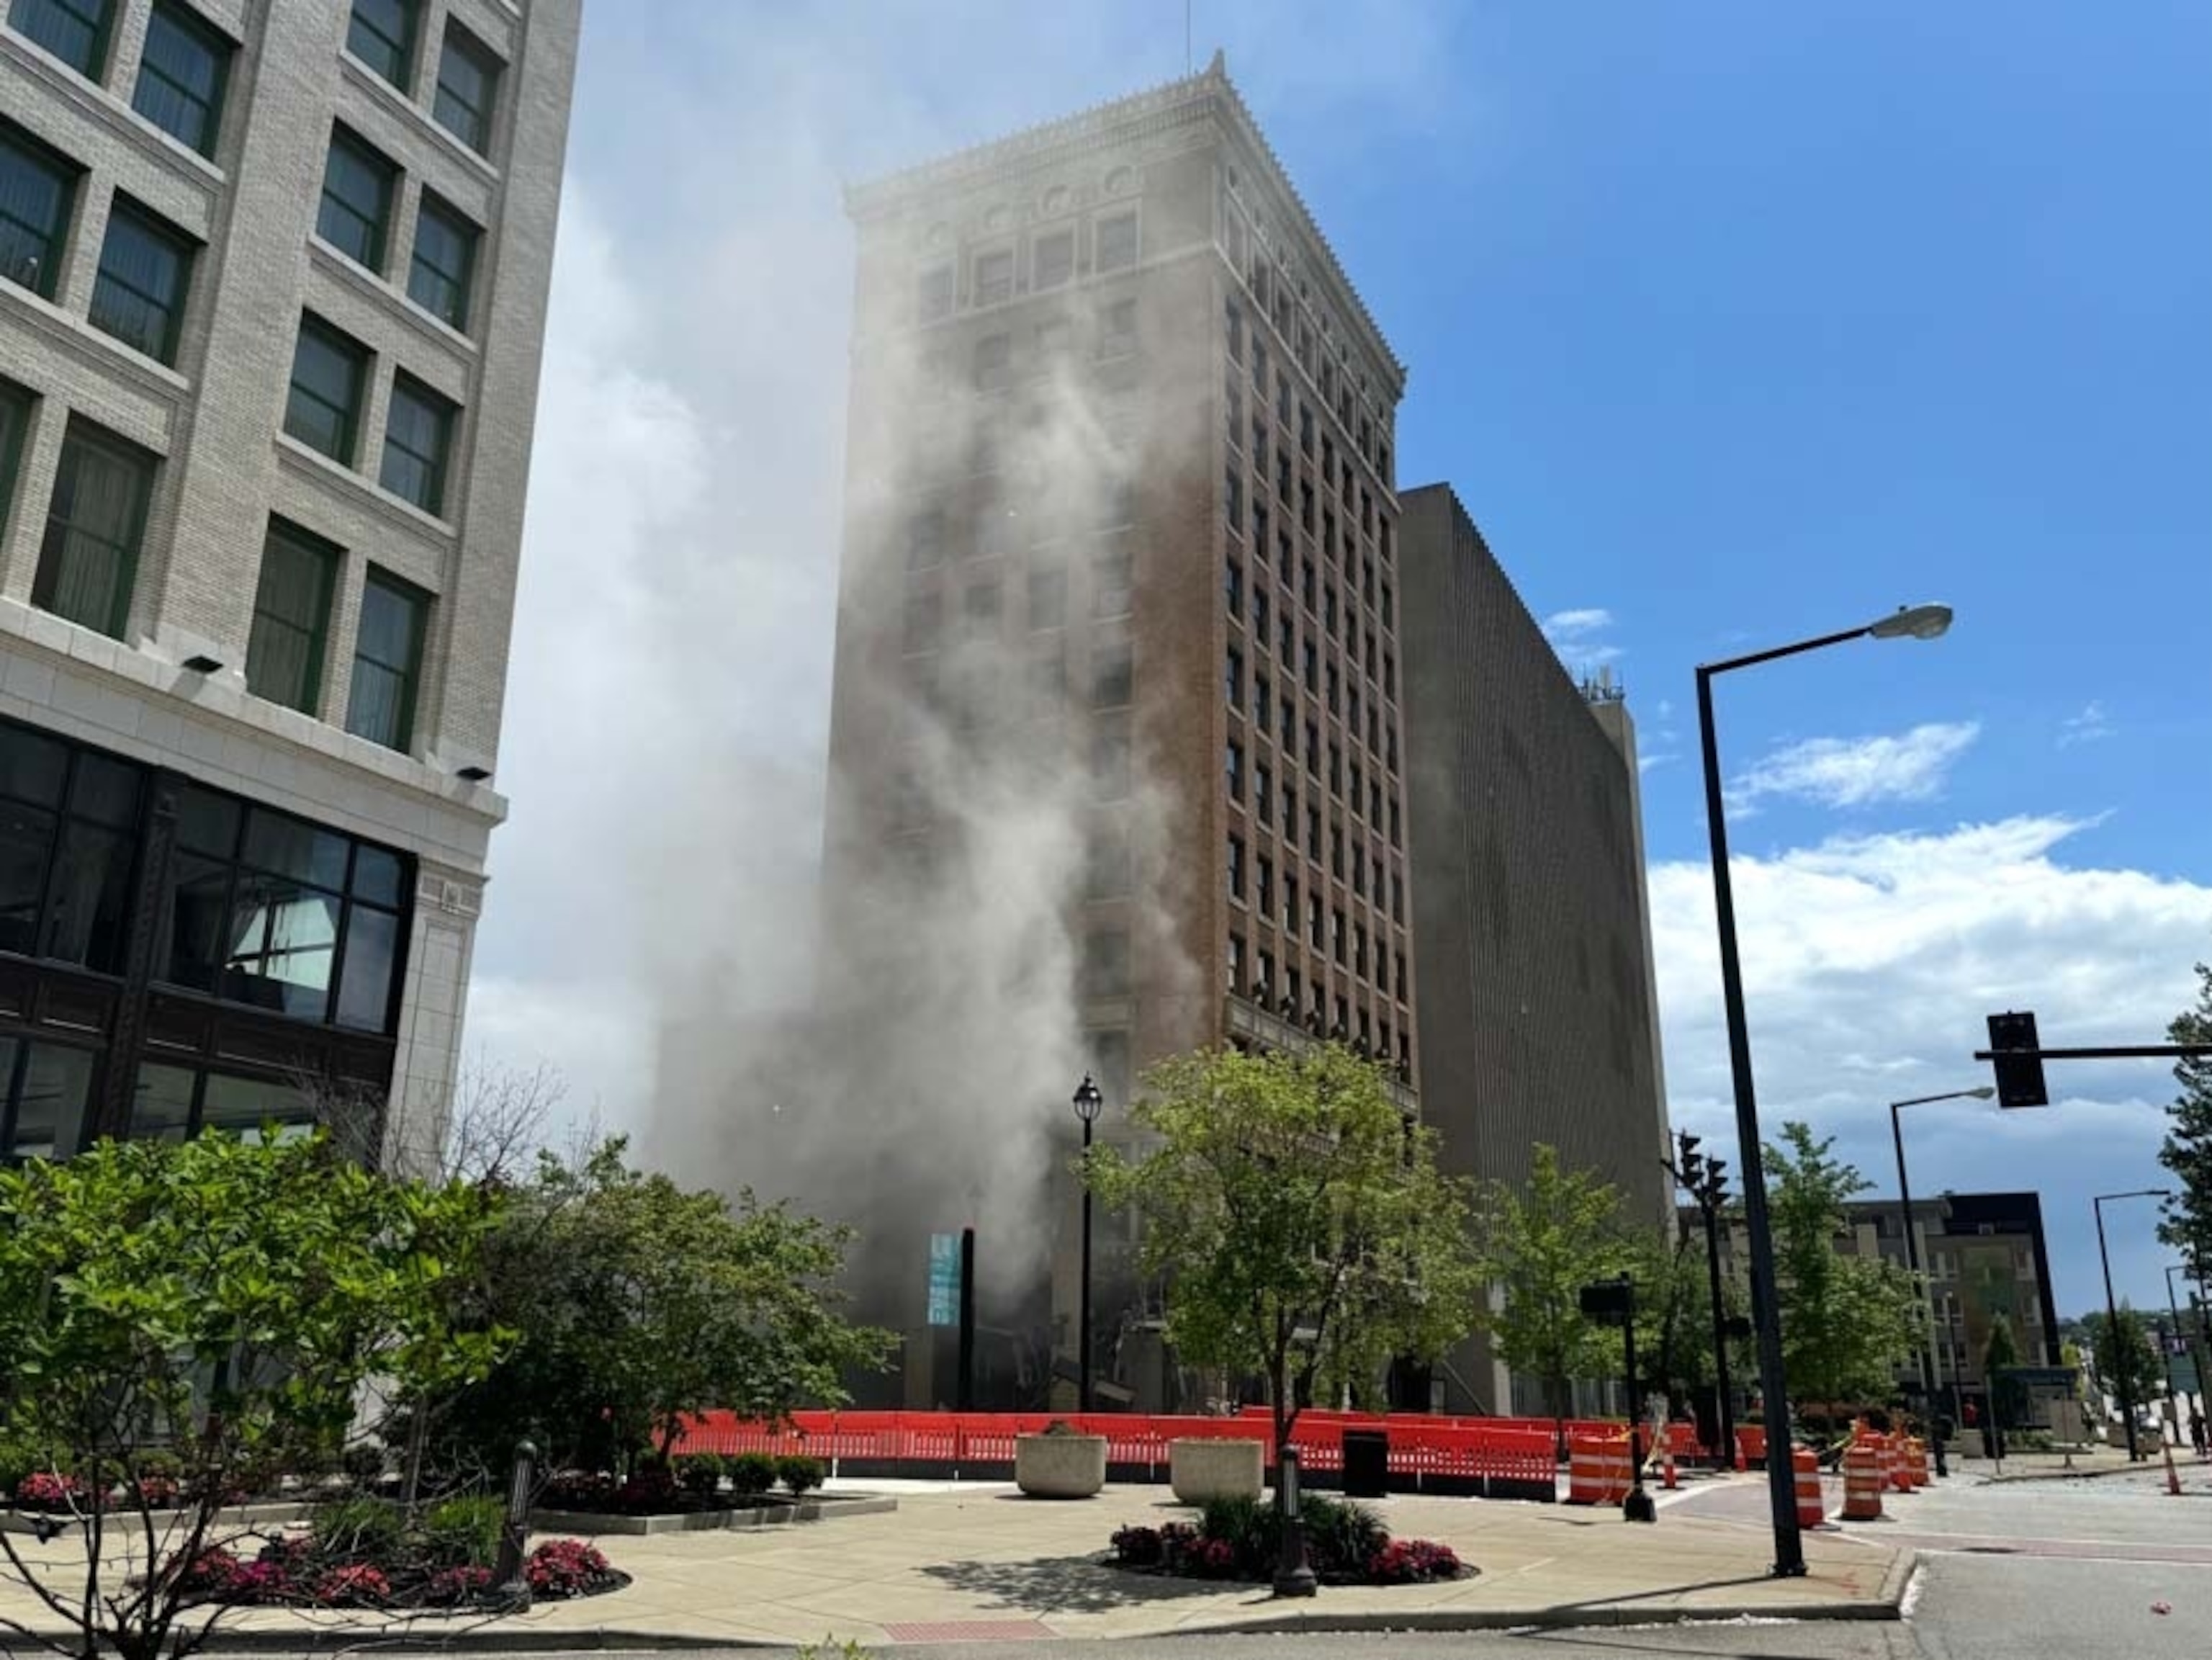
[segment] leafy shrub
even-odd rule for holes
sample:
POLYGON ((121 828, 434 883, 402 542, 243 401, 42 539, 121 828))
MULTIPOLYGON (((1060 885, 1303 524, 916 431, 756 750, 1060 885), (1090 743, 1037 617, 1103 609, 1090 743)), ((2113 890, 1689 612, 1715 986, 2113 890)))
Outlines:
POLYGON ((759 1452, 749 1452, 732 1456, 725 1461, 724 1472, 729 1478, 733 1493, 742 1497, 756 1497, 769 1491, 776 1485, 780 1474, 777 1458, 771 1455, 759 1452))
POLYGON ((825 1475, 824 1467, 819 1460, 805 1456, 793 1456, 781 1458, 776 1463, 777 1478, 795 1499, 822 1487, 825 1475))
POLYGON ((1110 1544, 1117 1561, 1123 1566, 1133 1567, 1150 1567, 1160 1566, 1164 1554, 1160 1529, 1132 1523, 1117 1529, 1111 1536, 1110 1544))
POLYGON ((611 1506, 618 1513, 635 1515, 665 1513, 679 1508, 679 1487, 676 1475, 664 1464, 643 1467, 632 1474, 614 1493, 611 1506))
POLYGON ((433 1574, 424 1586, 423 1600, 436 1605, 448 1605, 466 1602, 487 1590, 492 1583, 493 1571, 490 1567, 471 1565, 441 1569, 433 1574))
POLYGON ((1390 1541, 1387 1530, 1377 1514, 1355 1503, 1320 1495, 1304 1495, 1301 1505, 1309 1560, 1316 1576, 1322 1578, 1358 1578, 1390 1541))
POLYGON ((372 1496, 350 1496, 317 1506, 310 1519, 311 1535, 316 1554, 331 1561, 386 1561, 396 1556, 403 1544, 405 1532, 404 1517, 398 1508, 372 1496))
POLYGON ((1224 1542, 1231 1548, 1239 1572, 1255 1573, 1271 1567, 1279 1549, 1279 1524, 1273 1502, 1256 1496, 1237 1496, 1212 1499, 1202 1506, 1197 1529, 1204 1539, 1224 1542))
POLYGON ((126 1484, 126 1497, 151 1509, 165 1508, 175 1505, 179 1492, 179 1483, 171 1476, 142 1472, 135 1481, 126 1484))
POLYGON ((62 1476, 45 1469, 33 1469, 21 1478, 15 1485, 14 1503, 21 1509, 48 1511, 62 1511, 83 1507, 88 1496, 83 1484, 73 1476, 62 1476))
POLYGON ((1391 1584, 1455 1578, 1462 1572, 1461 1561, 1450 1547, 1425 1540, 1391 1541, 1367 1563, 1367 1578, 1375 1584, 1391 1584))
POLYGON ((696 1499, 711 1502, 718 1494, 725 1462, 720 1456, 710 1452, 688 1456, 678 1460, 676 1463, 678 1481, 684 1490, 696 1499))
POLYGON ((421 1525, 423 1552, 431 1563, 441 1568, 488 1566, 495 1561, 505 1523, 504 1500, 488 1494, 449 1498, 428 1508, 421 1525))
POLYGON ((612 1478, 603 1474, 577 1471, 563 1471, 547 1480, 539 1499, 547 1509, 581 1511, 604 1511, 608 1508, 616 1490, 612 1478))
POLYGON ((525 1564, 525 1578, 533 1595, 568 1597, 583 1594, 592 1589, 611 1572, 605 1557, 597 1548, 579 1539, 558 1539, 542 1543, 532 1551, 525 1564))

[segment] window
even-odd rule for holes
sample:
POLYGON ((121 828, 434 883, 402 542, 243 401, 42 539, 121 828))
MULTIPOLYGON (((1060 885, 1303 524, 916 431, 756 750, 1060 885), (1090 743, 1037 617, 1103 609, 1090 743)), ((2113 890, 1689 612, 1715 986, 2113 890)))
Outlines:
POLYGON ((1341 794, 1343 763, 1341 745, 1331 740, 1328 746, 1328 774, 1329 788, 1333 794, 1341 794))
POLYGON ((1275 959, 1272 950, 1263 947, 1257 953, 1256 976, 1251 988, 1252 998, 1264 1007, 1271 996, 1275 981, 1275 959))
POLYGON ((1391 845, 1395 848, 1401 847, 1401 818, 1399 800, 1394 796, 1389 803, 1389 836, 1391 845))
POLYGON ((1402 923, 1404 917, 1404 880, 1401 875, 1395 873, 1390 877, 1390 914, 1394 921, 1402 923))
POLYGON ((1284 902, 1281 915, 1281 925, 1286 933, 1294 938, 1298 924, 1300 912, 1298 884, 1295 877, 1286 873, 1284 881, 1284 902))
POLYGON ((1409 996, 1409 983, 1406 954, 1401 951, 1394 952, 1395 994, 1399 1000, 1403 1001, 1409 996))
POLYGON ((247 686, 252 694, 310 714, 319 713, 330 603, 340 556, 337 549, 279 520, 272 520, 266 538, 255 601, 246 664, 247 686))
POLYGON ((0 276, 50 301, 54 296, 75 192, 76 171, 58 155, 11 127, 0 124, 0 276))
POLYGON ((1268 379, 1268 353, 1264 341, 1255 333, 1252 343, 1252 381, 1256 392, 1264 399, 1268 379))
POLYGON ((480 155, 489 153, 501 64, 489 50, 464 29, 449 24, 445 36, 433 107, 434 119, 480 155))
POLYGON ((1094 794, 1101 801, 1124 799, 1130 791, 1132 775, 1131 737, 1126 727, 1106 727, 1095 733, 1092 742, 1091 770, 1094 794))
POLYGON ((1243 355, 1243 325, 1241 311, 1232 298, 1225 302, 1225 332, 1227 357, 1233 362, 1242 362, 1243 355))
POLYGON ((90 80, 99 82, 104 68, 112 22, 113 0, 13 0, 9 16, 10 27, 90 80))
POLYGON ((1243 519, 1243 486, 1241 471, 1232 459, 1225 474, 1224 487, 1224 517, 1228 528, 1233 532, 1242 532, 1243 519))
POLYGON ((1093 616, 1102 618, 1127 616, 1133 606, 1133 550, 1125 544, 1116 544, 1102 550, 1093 561, 1093 616))
POLYGON ((1319 806, 1310 803, 1306 810, 1306 847, 1308 856, 1317 862, 1322 856, 1322 822, 1319 806))
POLYGON ((1243 662, 1241 652, 1233 647, 1226 650, 1224 683, 1228 704, 1232 708, 1240 708, 1243 701, 1243 662))
POLYGON ((1013 252, 1004 249, 978 254, 974 262, 973 301, 977 306, 998 303, 1012 298, 1013 291, 1013 252))
POLYGON ((1101 324, 1098 354, 1103 360, 1133 355, 1137 349, 1136 306, 1133 299, 1115 302, 1105 309, 1101 324))
POLYGON ((908 528, 907 566, 909 570, 919 570, 934 568, 943 562, 945 549, 945 518, 941 509, 931 508, 917 513, 909 520, 908 528))
POLYGON ((29 393, 0 379, 0 526, 5 526, 13 494, 32 398, 29 393))
POLYGON ((107 974, 121 970, 141 798, 141 773, 128 764, 19 727, 0 724, 0 951, 68 962, 107 974))
POLYGON ((1302 680, 1309 695, 1317 691, 1317 647, 1315 640, 1310 636, 1303 643, 1300 655, 1302 680))
POLYGON ((194 249, 187 238, 118 193, 112 204, 88 312, 90 324, 137 350, 163 363, 173 363, 180 321, 187 292, 194 249))
POLYGON ((1267 592, 1255 583, 1252 593, 1251 626, 1255 644, 1262 652, 1268 647, 1270 636, 1270 602, 1267 592))
POLYGON ((1224 778, 1228 797, 1233 801, 1241 800, 1243 754, 1243 745, 1235 739, 1229 739, 1225 746, 1224 763, 1224 778))
MULTIPOLYGON (((332 830, 194 787, 183 790, 156 957, 156 976, 164 981, 287 1015, 366 1031, 391 1030, 393 993, 404 953, 401 909, 412 882, 400 856, 332 830)), ((258 1119, 242 1100, 234 1104, 234 1119, 258 1119)), ((210 1088, 209 1116, 215 1116, 216 1092, 210 1088)))
POLYGON ((1027 608, 1029 625, 1032 629, 1060 628, 1066 623, 1066 574, 1064 567, 1055 564, 1032 566, 1027 577, 1027 608))
POLYGON ((920 319, 923 324, 939 320, 950 315, 954 305, 954 272, 951 265, 941 265, 923 272, 919 280, 918 307, 920 319))
POLYGON ((317 224, 318 236, 364 267, 382 274, 389 210, 398 170, 392 162, 343 127, 334 127, 329 147, 317 224))
POLYGON ((1293 473, 1292 461, 1286 451, 1277 454, 1275 487, 1278 498, 1287 507, 1291 500, 1293 473))
POLYGON ((1135 265, 1138 257, 1138 226, 1135 212, 1128 211, 1102 218, 1097 222, 1096 269, 1103 273, 1135 265))
POLYGON ((1231 996, 1242 996, 1244 988, 1244 968, 1246 958, 1246 946, 1243 936, 1233 934, 1229 936, 1226 964, 1227 989, 1231 996))
POLYGON ((284 423, 285 433, 346 465, 353 465, 357 446, 357 428, 368 356, 366 348, 309 314, 303 317, 297 342, 284 423))
POLYGON ((348 732, 395 750, 406 751, 412 741, 428 595, 372 567, 364 584, 346 720, 348 732))
POLYGON ((1316 722, 1309 719, 1304 724, 1304 751, 1306 766, 1309 775, 1317 780, 1320 775, 1320 757, 1321 745, 1316 722))
POLYGON ((1309 611, 1315 609, 1316 605, 1317 586, 1316 569, 1313 562, 1309 559, 1301 561, 1301 588, 1304 603, 1309 611))
POLYGON ((1071 228, 1038 237, 1032 250, 1032 284, 1035 290, 1059 287, 1070 280, 1073 273, 1074 235, 1071 228))
POLYGON ((147 502, 155 463, 149 455, 74 418, 64 438, 32 597, 37 606, 88 628, 120 639, 127 621, 147 502))
POLYGON ((403 92, 408 92, 419 0, 353 0, 347 39, 347 51, 403 92))
POLYGON ((1224 577, 1224 590, 1229 617, 1232 623, 1241 620, 1243 595, 1242 567, 1237 560, 1231 558, 1226 562, 1224 577))
POLYGON ((1130 984, 1129 935, 1124 928, 1100 928, 1091 930, 1085 936, 1083 957, 1083 994, 1089 998, 1117 998, 1127 996, 1130 984))
POLYGON ((974 350, 974 384, 979 391, 1001 390, 1012 382, 1012 343, 1011 335, 1000 333, 985 337, 976 342, 974 350))
POLYGON ((1384 582, 1380 587, 1380 619, 1387 629, 1394 624, 1393 590, 1390 584, 1384 582))
POLYGON ((1315 423, 1311 410, 1301 400, 1297 406, 1298 443, 1301 452, 1310 458, 1314 453, 1315 437, 1315 423))
POLYGON ((1294 763, 1296 757, 1296 710, 1294 698, 1286 692, 1282 700, 1281 708, 1280 739, 1286 762, 1294 763))
POLYGON ((934 588, 907 594, 903 615, 902 650, 908 654, 933 651, 940 642, 943 620, 943 595, 934 588))
POLYGON ((410 262, 408 292, 411 300, 455 330, 467 332, 471 281, 480 231, 477 226, 426 190, 422 197, 410 262))
POLYGON ((1228 890, 1231 897, 1241 902, 1245 897, 1244 877, 1244 859, 1245 845, 1243 837, 1232 834, 1227 837, 1227 871, 1228 890))
POLYGON ((0 1086, 5 1086, 5 1136, 0 1139, 0 1152, 9 1161, 66 1158, 79 1151, 95 1055, 92 1050, 11 1038, 0 1039, 0 1086))
POLYGON ((386 442, 380 474, 381 486, 432 515, 443 515, 445 507, 444 488, 455 407, 448 400, 404 374, 396 374, 390 398, 386 442))
POLYGON ((1001 586, 995 579, 969 586, 964 592, 963 610, 965 636, 971 640, 988 639, 998 634, 1002 606, 1001 586))
POLYGON ((1263 824, 1272 816, 1273 806, 1273 780, 1272 768, 1264 761, 1255 762, 1253 800, 1252 804, 1255 819, 1263 824))
POLYGON ((1127 707, 1133 700, 1133 670, 1132 648, 1127 642, 1103 645, 1095 649, 1093 660, 1092 707, 1100 709, 1127 707))
POLYGON ((1330 948, 1334 958, 1340 966, 1345 965, 1346 945, 1345 915, 1341 909, 1332 909, 1329 929, 1330 948))
POLYGON ((1315 527, 1315 493, 1311 482, 1302 479, 1298 483, 1299 517, 1300 526, 1310 534, 1315 527))
POLYGON ((1287 1016, 1295 1017, 1303 994, 1301 973, 1297 968, 1291 967, 1285 970, 1285 994, 1281 1012, 1287 1016))
POLYGON ((1100 828, 1091 839, 1086 848, 1085 898, 1092 903, 1109 901, 1127 896, 1131 890, 1133 866, 1130 838, 1125 827, 1110 824, 1100 828))
POLYGON ((188 10, 169 0, 156 0, 149 18, 132 106, 138 114, 202 155, 212 155, 217 139, 232 45, 188 10))
POLYGON ((1330 852, 1329 860, 1331 873, 1338 880, 1343 880, 1345 874, 1345 840, 1342 827, 1338 824, 1331 824, 1328 833, 1330 852))
MULTIPOLYGON (((1312 948, 1317 951, 1324 947, 1323 906, 1318 895, 1312 895, 1309 897, 1307 915, 1309 940, 1312 948)), ((1316 996, 1321 989, 1316 987, 1316 996)))

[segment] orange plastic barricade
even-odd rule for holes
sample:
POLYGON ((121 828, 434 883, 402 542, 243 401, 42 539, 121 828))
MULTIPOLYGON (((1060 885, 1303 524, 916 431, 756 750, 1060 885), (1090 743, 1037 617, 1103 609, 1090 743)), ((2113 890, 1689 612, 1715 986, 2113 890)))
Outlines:
POLYGON ((1926 1443, 1918 1438, 1911 1438, 1907 1440, 1907 1461, 1911 1488, 1917 1491, 1931 1484, 1926 1443))
POLYGON ((1888 1458, 1888 1490, 1901 1493, 1911 1493, 1914 1486, 1911 1469, 1909 1445, 1906 1439, 1901 1433, 1885 1438, 1888 1458))
POLYGON ((1629 1438, 1626 1435, 1570 1434, 1570 1485, 1567 1503, 1581 1505, 1615 1504, 1623 1501, 1631 1489, 1633 1479, 1629 1438))
POLYGON ((1856 1522, 1881 1520, 1882 1514, 1883 1482, 1880 1450, 1873 1444, 1859 1442, 1848 1449, 1844 1456, 1845 1493, 1842 1520, 1856 1522))
POLYGON ((1738 1451, 1742 1468, 1754 1468, 1763 1465, 1766 1456, 1765 1432, 1762 1426, 1741 1426, 1737 1431, 1738 1451))
POLYGON ((1810 1448, 1796 1446, 1792 1450, 1797 1520, 1801 1529, 1821 1526, 1825 1520, 1824 1497, 1816 1456, 1810 1448))

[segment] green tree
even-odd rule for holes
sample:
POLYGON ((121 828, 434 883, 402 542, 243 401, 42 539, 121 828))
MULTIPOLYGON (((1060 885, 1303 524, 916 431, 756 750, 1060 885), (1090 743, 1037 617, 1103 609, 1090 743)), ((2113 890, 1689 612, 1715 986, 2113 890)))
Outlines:
MULTIPOLYGON (((2165 1205, 2159 1232, 2162 1242, 2179 1250, 2192 1268, 2212 1265, 2212 1055, 2178 1060, 2173 1070, 2180 1092, 2169 1108, 2169 1126, 2160 1150, 2160 1162, 2177 1177, 2178 1191, 2165 1205)), ((2212 1044, 2212 965, 2200 963, 2195 968, 2200 983, 2197 1006, 2178 1015, 2168 1029, 2168 1040, 2173 1043, 2212 1044)))
POLYGON ((1844 1203, 1870 1184, 1854 1166, 1832 1157, 1832 1138, 1815 1141, 1806 1124, 1784 1122, 1782 1147, 1765 1146, 1786 1374, 1790 1396, 1798 1402, 1850 1404, 1886 1400, 1895 1391, 1894 1368, 1913 1354, 1919 1298, 1913 1278, 1898 1265, 1840 1250, 1838 1237, 1846 1230, 1844 1203))
POLYGON ((2022 1420, 2027 1404, 2027 1391, 2021 1380, 2006 1373, 2020 1364, 2019 1350, 2008 1316, 2001 1311, 1992 1314, 1982 1359, 1982 1375, 1988 1383, 1996 1423, 2000 1428, 2015 1426, 2022 1420))
POLYGON ((204 1644, 224 1609, 200 1605, 174 1570, 239 1533, 222 1515, 239 1491, 261 1489, 279 1473, 328 1468, 353 1420, 359 1393, 372 1378, 419 1390, 486 1372, 504 1337, 468 1324, 454 1294, 497 1216, 497 1200, 477 1189, 389 1180, 342 1156, 324 1135, 282 1141, 272 1128, 256 1140, 210 1134, 185 1143, 105 1141, 73 1159, 0 1171, 0 1416, 42 1468, 69 1488, 82 1558, 22 1551, 16 1534, 0 1532, 10 1574, 76 1634, 59 1651, 88 1657, 107 1649, 132 1660, 185 1656, 204 1644), (171 1469, 181 1484, 174 1509, 152 1502, 171 1469))
POLYGON ((1368 1392, 1393 1355, 1433 1358, 1466 1332, 1480 1280, 1468 1232, 1468 1196, 1465 1185, 1437 1171, 1434 1133, 1402 1116, 1386 1089, 1384 1069, 1332 1043, 1301 1053, 1206 1051, 1170 1059, 1146 1073, 1131 1116, 1149 1149, 1136 1156, 1109 1146, 1094 1149, 1085 1178, 1105 1206, 1134 1207, 1142 1220, 1140 1267, 1167 1280, 1167 1337, 1187 1362, 1267 1379, 1278 1450, 1287 1444, 1300 1407, 1319 1390, 1368 1392))
MULTIPOLYGON (((1620 1376, 1623 1359, 1619 1331, 1592 1323, 1580 1312, 1580 1292, 1585 1285, 1632 1269, 1639 1254, 1622 1219, 1620 1192, 1590 1171, 1563 1171, 1555 1147, 1536 1143, 1527 1183, 1490 1183, 1482 1191, 1480 1233, 1483 1270, 1500 1296, 1485 1317, 1498 1356, 1511 1368, 1535 1378, 1562 1437, 1574 1379, 1620 1376)), ((1658 1304, 1639 1287, 1639 1310, 1649 1312, 1658 1304)))
POLYGON ((2162 1363, 2154 1346, 2149 1324, 2124 1300, 2118 1304, 2117 1323, 2104 1312, 2093 1313, 2085 1323, 2089 1330, 2091 1362, 2098 1387, 2118 1408, 2124 1391, 2138 1413, 2150 1405, 2162 1391, 2162 1363))
POLYGON ((647 1446, 672 1450, 685 1415, 714 1408, 773 1420, 805 1403, 842 1404, 848 1374, 883 1365, 892 1343, 890 1335, 848 1323, 836 1286, 851 1233, 744 1192, 735 1201, 629 1167, 623 1140, 613 1139, 574 1164, 543 1152, 535 1179, 514 1194, 507 1220, 488 1246, 487 1299, 519 1335, 513 1354, 489 1377, 457 1399, 438 1431, 443 1462, 471 1458, 497 1467, 517 1437, 529 1435, 557 1462, 600 1467, 647 1446))

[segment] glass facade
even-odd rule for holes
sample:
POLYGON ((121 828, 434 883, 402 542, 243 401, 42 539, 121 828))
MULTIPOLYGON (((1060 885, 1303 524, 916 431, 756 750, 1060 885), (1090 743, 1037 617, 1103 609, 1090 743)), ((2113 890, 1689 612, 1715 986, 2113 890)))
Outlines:
POLYGON ((157 0, 149 16, 137 83, 131 101, 137 113, 204 156, 213 154, 218 135, 232 46, 182 6, 157 0))
POLYGON ((388 1086, 413 875, 398 853, 24 726, 0 721, 0 1158, 68 1157, 93 1135, 119 1132, 182 1136, 204 1126, 257 1133, 263 1122, 311 1122, 314 1079, 348 1099, 388 1086))

